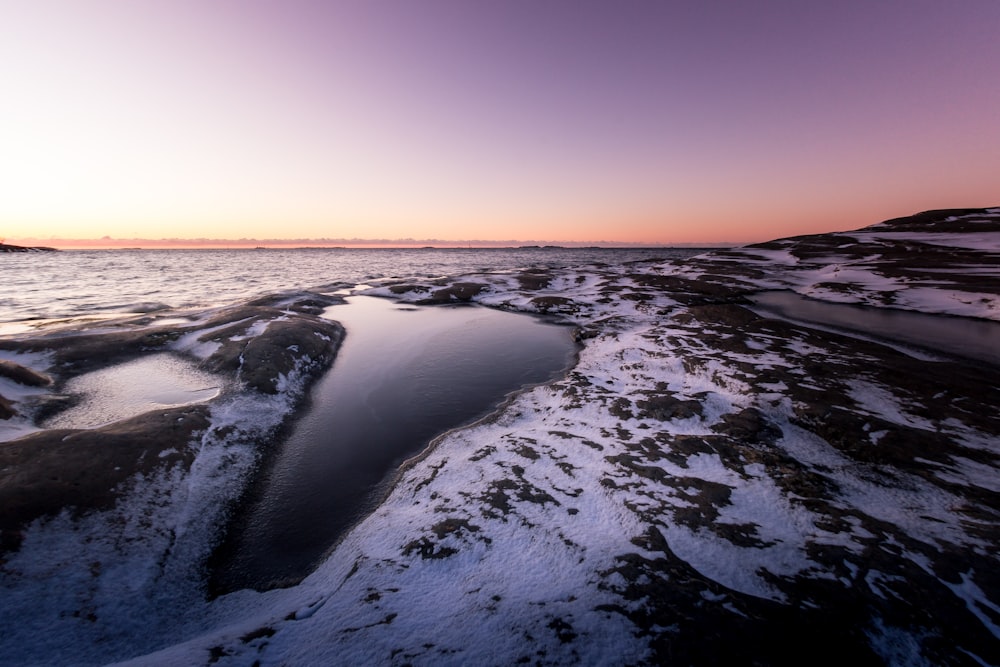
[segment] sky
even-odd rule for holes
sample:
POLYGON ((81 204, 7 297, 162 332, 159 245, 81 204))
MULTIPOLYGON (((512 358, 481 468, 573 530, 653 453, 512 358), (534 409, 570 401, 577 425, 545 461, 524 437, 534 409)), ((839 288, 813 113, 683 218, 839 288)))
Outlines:
POLYGON ((840 2, 681 0, 343 0, 0 0, 0 239, 166 238, 532 240, 647 244, 749 242, 800 234, 851 229, 930 208, 1000 206, 1000 1, 990 0, 844 0, 840 2))

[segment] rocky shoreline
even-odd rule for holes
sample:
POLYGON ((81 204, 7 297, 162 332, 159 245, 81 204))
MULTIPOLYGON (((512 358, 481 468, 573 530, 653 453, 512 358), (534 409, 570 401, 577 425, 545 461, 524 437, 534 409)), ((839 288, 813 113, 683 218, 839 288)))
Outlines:
POLYGON ((946 352, 759 314, 752 308, 756 292, 786 289, 815 300, 1000 322, 1000 208, 927 212, 854 231, 782 240, 705 254, 682 262, 645 262, 381 282, 366 292, 412 303, 474 302, 492 307, 553 315, 577 326, 584 346, 577 364, 563 379, 519 394, 493 419, 449 433, 402 474, 392 494, 298 587, 262 594, 243 591, 208 602, 197 573, 215 533, 193 527, 220 523, 219 507, 238 499, 261 445, 298 404, 303 386, 330 362, 341 333, 316 315, 330 297, 277 298, 193 319, 191 327, 125 330, 0 341, 0 352, 51 360, 57 372, 27 362, 19 366, 53 376, 55 392, 66 376, 154 349, 186 354, 247 390, 148 418, 81 433, 42 432, 0 445, 0 496, 6 550, 0 570, 1 620, 10 631, 0 648, 29 662, 83 654, 82 663, 139 656, 136 664, 306 664, 331 660, 393 664, 801 664, 803 642, 845 663, 958 665, 1000 664, 1000 412, 1000 367, 946 352), (128 442, 113 472, 100 464, 99 444, 79 450, 96 479, 122 490, 116 499, 72 476, 74 463, 50 480, 49 466, 76 441, 128 442), (79 516, 52 515, 76 493, 94 500, 79 516), (23 495, 37 482, 52 506, 30 508, 23 495), (132 626, 116 609, 124 595, 145 622, 132 626), (144 576, 124 587, 113 575, 124 563, 144 576), (45 613, 32 613, 40 586, 56 598, 45 613), (62 631, 54 646, 32 639, 55 622, 62 631), (164 442, 147 446, 129 430, 147 428, 164 442), (142 634, 155 618, 165 628, 157 637, 142 634), (38 462, 21 469, 37 444, 38 462), (75 553, 61 560, 53 543, 75 553))
POLYGON ((0 253, 13 253, 36 252, 58 252, 56 248, 40 246, 22 246, 0 243, 0 253))
MULTIPOLYGON (((0 361, 0 375, 22 385, 48 388, 21 406, 0 395, 5 420, 22 415, 38 423, 71 404, 73 399, 61 391, 68 379, 163 351, 194 357, 200 369, 222 376, 233 389, 230 393, 249 391, 271 397, 288 390, 284 387, 295 374, 303 377, 293 399, 299 400, 307 385, 331 365, 344 330, 337 324, 317 317, 317 312, 339 300, 316 294, 289 299, 278 297, 206 314, 190 314, 191 326, 149 326, 150 318, 137 318, 117 326, 102 325, 0 341, 0 351, 46 360, 50 365, 44 373, 9 360, 0 361)), ((200 404, 151 412, 95 429, 44 429, 0 445, 0 544, 5 549, 18 547, 24 527, 33 521, 59 514, 65 507, 78 514, 111 508, 129 480, 177 467, 188 468, 197 455, 199 438, 211 430, 211 404, 200 404)), ((255 434, 265 441, 269 432, 255 434)))

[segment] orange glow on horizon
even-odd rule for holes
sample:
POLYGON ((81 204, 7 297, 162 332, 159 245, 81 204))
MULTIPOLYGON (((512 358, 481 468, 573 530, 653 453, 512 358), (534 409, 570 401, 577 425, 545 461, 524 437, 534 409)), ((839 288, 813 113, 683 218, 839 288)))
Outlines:
POLYGON ((212 239, 229 246, 359 239, 433 245, 485 242, 659 245, 745 243, 796 235, 853 229, 926 209, 1000 205, 1000 132, 996 132, 999 3, 912 6, 905 1, 803 6, 792 19, 781 2, 750 9, 738 4, 639 3, 626 8, 589 2, 568 11, 558 3, 526 11, 517 3, 398 3, 390 10, 378 3, 252 3, 242 8, 193 0, 133 5, 97 0, 19 3, 6 12, 0 59, 17 65, 0 74, 6 102, 0 106, 0 234, 12 242, 71 247, 103 237, 127 247, 162 239, 212 239))

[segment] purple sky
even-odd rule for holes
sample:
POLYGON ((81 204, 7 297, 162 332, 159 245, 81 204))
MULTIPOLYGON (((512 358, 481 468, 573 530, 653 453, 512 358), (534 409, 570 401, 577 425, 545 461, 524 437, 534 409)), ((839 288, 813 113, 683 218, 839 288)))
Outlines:
POLYGON ((856 227, 927 208, 1000 205, 1000 3, 995 0, 894 0, 855 2, 547 2, 543 0, 359 2, 37 0, 0 7, 0 87, 0 181, 10 188, 0 199, 0 236, 17 237, 422 238, 660 242, 741 241, 856 227))

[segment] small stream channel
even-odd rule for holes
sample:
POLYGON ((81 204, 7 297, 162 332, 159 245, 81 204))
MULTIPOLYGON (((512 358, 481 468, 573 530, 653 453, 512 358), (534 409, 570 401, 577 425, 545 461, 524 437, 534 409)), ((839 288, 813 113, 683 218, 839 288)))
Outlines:
POLYGON ((344 324, 347 334, 331 370, 314 387, 306 414, 299 420, 255 488, 253 499, 238 515, 212 569, 212 588, 219 593, 247 587, 263 590, 293 584, 308 575, 343 533, 381 501, 401 463, 422 451, 436 436, 490 413, 514 390, 554 379, 572 366, 577 350, 570 328, 545 322, 539 318, 473 306, 413 307, 378 298, 357 296, 327 310, 326 316, 344 324))

